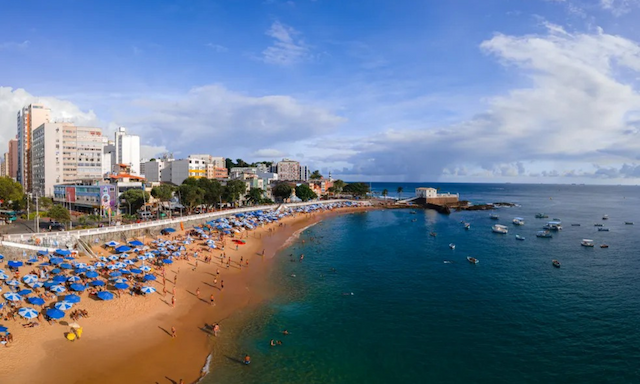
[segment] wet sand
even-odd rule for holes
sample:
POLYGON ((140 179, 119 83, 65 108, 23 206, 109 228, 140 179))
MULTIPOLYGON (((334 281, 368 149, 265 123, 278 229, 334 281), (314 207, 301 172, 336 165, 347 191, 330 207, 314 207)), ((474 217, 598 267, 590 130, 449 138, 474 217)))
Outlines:
MULTIPOLYGON (((343 208, 331 211, 296 215, 247 233, 247 244, 239 246, 238 251, 227 238, 225 251, 232 259, 231 269, 220 263, 220 251, 200 253, 200 257, 213 254, 215 258, 210 265, 199 260, 197 269, 193 272, 194 260, 178 261, 167 267, 167 295, 163 297, 161 278, 153 284, 160 292, 144 297, 134 297, 127 295, 109 302, 95 301, 82 294, 83 300, 75 308, 88 309, 90 318, 77 320, 85 330, 81 339, 74 342, 67 341, 63 336, 69 329, 66 323, 68 316, 56 325, 41 324, 38 328, 22 329, 23 320, 5 322, 14 335, 15 341, 9 348, 3 348, 0 369, 0 383, 178 383, 181 378, 186 383, 195 382, 216 339, 204 325, 218 323, 221 327, 220 339, 225 336, 225 320, 235 312, 250 305, 257 305, 271 294, 265 277, 276 253, 295 232, 329 216, 372 208, 343 208), (173 287, 173 276, 177 273, 176 306, 171 307, 171 291, 173 287), (220 278, 216 287, 213 281, 216 269, 220 269, 220 276, 226 286, 220 291, 220 278), (249 267, 238 268, 240 255, 249 260, 249 267), (172 325, 177 331, 177 338, 170 337, 172 325), (211 307, 209 300, 212 293, 217 304, 211 307), (195 296, 196 288, 200 289, 200 299, 195 296), (265 256, 260 256, 264 248, 265 256)), ((202 241, 187 247, 191 251, 195 245, 201 247, 202 241)))

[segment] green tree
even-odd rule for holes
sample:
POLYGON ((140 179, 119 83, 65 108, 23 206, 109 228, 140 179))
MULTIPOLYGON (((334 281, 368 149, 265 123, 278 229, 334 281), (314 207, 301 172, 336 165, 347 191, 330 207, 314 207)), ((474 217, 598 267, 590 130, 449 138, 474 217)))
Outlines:
POLYGON ((174 189, 175 188, 168 184, 161 184, 161 185, 153 187, 151 191, 151 196, 161 201, 161 202, 165 202, 170 201, 173 195, 174 189))
POLYGON ((292 192, 292 188, 289 184, 285 183, 280 183, 275 186, 272 191, 272 195, 277 198, 284 200, 291 197, 292 192))
POLYGON ((251 188, 247 194, 245 195, 245 199, 252 204, 255 205, 261 204, 263 201, 263 196, 264 192, 262 189, 258 188, 251 188))
POLYGON ((348 184, 343 188, 343 192, 350 194, 354 197, 362 197, 366 196, 369 191, 369 185, 365 183, 358 182, 356 183, 352 183, 348 184))
POLYGON ((312 174, 308 177, 312 180, 318 180, 323 178, 323 176, 324 175, 320 174, 319 170, 316 170, 312 172, 312 174))
POLYGON ((223 190, 223 198, 226 202, 234 204, 239 200, 241 196, 243 196, 246 190, 246 183, 241 180, 229 180, 223 190))
POLYGON ((381 193, 385 200, 386 200, 386 199, 388 195, 388 189, 383 189, 382 193, 381 193))
POLYGON ((18 202, 21 202, 17 204, 24 204, 24 195, 22 187, 19 183, 15 182, 12 178, 8 177, 0 177, 0 200, 2 200, 2 206, 9 206, 13 203, 18 202))
POLYGON ((317 194, 307 185, 305 184, 301 184, 297 186, 296 185, 295 192, 296 196, 303 201, 308 201, 317 198, 317 194))
POLYGON ((237 159, 236 160, 236 166, 239 167, 250 167, 250 164, 239 158, 237 159))
POLYGON ((178 187, 178 191, 180 198, 181 202, 188 210, 188 212, 192 212, 194 208, 202 204, 204 199, 204 190, 198 186, 187 183, 184 183, 178 187))
POLYGON ((224 188, 221 183, 217 180, 212 180, 204 178, 199 178, 197 184, 197 186, 201 188, 204 191, 203 202, 210 208, 214 206, 220 202, 223 194, 224 188))
POLYGON ((39 208, 45 210, 47 210, 53 206, 53 199, 49 197, 40 197, 38 200, 39 208))
POLYGON ((339 179, 333 182, 333 187, 335 188, 335 192, 338 193, 342 192, 346 184, 343 180, 339 179))
POLYGON ((129 215, 131 215, 138 211, 149 199, 149 193, 140 189, 129 189, 123 193, 120 197, 121 204, 127 207, 129 215))
POLYGON ((401 198, 403 191, 403 187, 401 186, 400 185, 397 189, 398 198, 401 199, 401 198))
POLYGON ((54 220, 61 222, 67 222, 71 220, 69 211, 64 207, 61 205, 53 205, 49 210, 47 214, 48 217, 54 220))

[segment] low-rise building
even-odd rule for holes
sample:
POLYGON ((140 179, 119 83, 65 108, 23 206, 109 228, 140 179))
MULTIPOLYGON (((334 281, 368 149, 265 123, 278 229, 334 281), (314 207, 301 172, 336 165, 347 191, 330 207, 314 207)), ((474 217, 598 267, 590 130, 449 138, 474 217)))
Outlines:
POLYGON ((161 181, 179 185, 189 177, 200 178, 206 177, 207 171, 205 162, 199 158, 191 158, 176 160, 167 163, 161 171, 161 181))
POLYGON ((445 204, 454 203, 458 202, 459 198, 459 194, 443 193, 438 193, 437 189, 433 188, 419 187, 421 188, 416 188, 415 192, 417 197, 425 199, 427 203, 438 204, 445 204))

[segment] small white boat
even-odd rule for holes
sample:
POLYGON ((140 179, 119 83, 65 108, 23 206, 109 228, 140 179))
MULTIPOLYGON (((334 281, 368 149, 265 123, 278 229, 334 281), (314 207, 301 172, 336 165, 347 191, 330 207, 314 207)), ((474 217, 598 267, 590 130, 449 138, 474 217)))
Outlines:
POLYGON ((537 218, 548 218, 548 215, 547 215, 543 213, 539 213, 534 216, 537 218))
POLYGON ((495 233, 503 234, 507 234, 508 233, 508 229, 506 226, 498 224, 492 226, 492 231, 495 233))
POLYGON ((581 245, 585 247, 594 247, 595 245, 593 240, 589 239, 584 239, 581 241, 581 245))
POLYGON ((543 238, 551 238, 553 237, 551 233, 548 231, 538 231, 536 235, 536 237, 543 238))
POLYGON ((525 223, 524 219, 520 217, 517 217, 512 220, 513 224, 516 225, 521 226, 525 224, 525 223))
POLYGON ((516 240, 521 240, 521 241, 525 240, 525 237, 524 237, 520 235, 516 235, 516 240))
POLYGON ((499 215, 495 214, 491 214, 490 217, 490 219, 497 220, 499 219, 499 215))
POLYGON ((552 260, 552 265, 557 268, 560 268, 561 267, 561 263, 557 260, 552 260))
POLYGON ((604 214, 606 215, 603 215, 602 220, 608 220, 609 216, 608 218, 608 215, 604 214))
POLYGON ((475 264, 480 263, 478 262, 480 261, 475 258, 471 257, 467 257, 467 259, 470 263, 475 264))
POLYGON ((449 247, 450 249, 454 250, 455 248, 455 244, 451 243, 450 242, 449 247))
POLYGON ((466 230, 469 230, 470 228, 470 223, 466 223, 465 221, 464 226, 466 230))
POLYGON ((560 221, 551 221, 547 223, 543 228, 547 230, 555 230, 557 231, 562 230, 562 226, 560 221))

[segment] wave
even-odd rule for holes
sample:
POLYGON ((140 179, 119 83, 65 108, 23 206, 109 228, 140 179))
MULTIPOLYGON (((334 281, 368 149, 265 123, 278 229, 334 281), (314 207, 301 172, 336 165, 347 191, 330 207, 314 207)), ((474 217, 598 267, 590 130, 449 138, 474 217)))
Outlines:
POLYGON ((202 383, 204 379, 210 372, 210 366, 213 355, 211 352, 208 356, 202 369, 201 368, 200 376, 199 380, 194 383, 194 384, 198 384, 202 383))
POLYGON ((318 221, 296 231, 287 239, 279 249, 280 250, 284 249, 288 247, 294 243, 300 236, 304 231, 315 225, 319 223, 319 221, 318 221))

